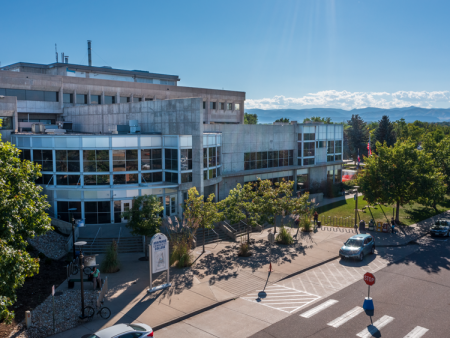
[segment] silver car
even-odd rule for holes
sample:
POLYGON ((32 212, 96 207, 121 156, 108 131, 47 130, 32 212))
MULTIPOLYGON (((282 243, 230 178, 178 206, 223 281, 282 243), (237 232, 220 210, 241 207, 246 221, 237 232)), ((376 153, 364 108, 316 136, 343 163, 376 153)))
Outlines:
POLYGON ((441 219, 436 221, 434 226, 430 229, 430 234, 433 236, 450 236, 450 220, 445 220, 441 219))
POLYGON ((153 337, 154 335, 153 331, 151 327, 145 324, 139 323, 132 324, 118 324, 99 331, 86 338, 126 338, 153 337))
POLYGON ((341 248, 339 252, 339 256, 343 259, 345 258, 350 259, 357 259, 362 261, 365 255, 370 254, 375 254, 375 242, 372 236, 368 234, 359 234, 349 238, 344 244, 341 248))

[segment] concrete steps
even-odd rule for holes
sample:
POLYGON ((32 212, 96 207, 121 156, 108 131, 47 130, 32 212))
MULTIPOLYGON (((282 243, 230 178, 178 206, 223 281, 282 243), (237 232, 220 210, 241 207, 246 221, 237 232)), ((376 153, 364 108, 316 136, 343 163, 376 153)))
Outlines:
MULTIPOLYGON (((205 230, 205 244, 208 244, 223 241, 228 241, 230 240, 226 233, 221 230, 221 229, 217 227, 217 228, 214 229, 215 233, 214 232, 209 230, 205 230)), ((199 246, 203 245, 203 233, 202 229, 198 229, 196 235, 196 242, 197 246, 199 246)))
MULTIPOLYGON (((117 243, 117 238, 95 238, 95 242, 93 238, 78 238, 77 242, 78 241, 86 241, 87 243, 83 248, 83 252, 87 254, 101 254, 106 253, 108 248, 111 244, 114 239, 117 243)), ((124 253, 143 252, 143 244, 142 237, 138 236, 132 237, 126 237, 120 238, 118 245, 118 253, 124 253)))

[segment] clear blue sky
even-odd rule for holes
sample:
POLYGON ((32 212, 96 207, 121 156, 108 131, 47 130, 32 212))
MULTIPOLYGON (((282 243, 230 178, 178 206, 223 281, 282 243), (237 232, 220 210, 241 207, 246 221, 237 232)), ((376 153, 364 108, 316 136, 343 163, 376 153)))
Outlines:
MULTIPOLYGON (((267 1, 263 0, 187 1, 16 1, 2 1, 0 27, 0 61, 2 65, 19 62, 51 63, 55 61, 54 44, 58 43, 58 51, 70 56, 70 63, 87 64, 86 40, 91 39, 93 44, 93 65, 107 65, 115 68, 147 70, 151 72, 180 75, 180 85, 245 91, 250 103, 278 96, 290 98, 292 105, 309 106, 301 98, 310 93, 337 91, 337 95, 324 95, 339 105, 339 100, 350 100, 354 105, 360 96, 350 98, 341 92, 360 93, 367 99, 367 93, 380 92, 394 93, 400 91, 427 92, 425 100, 434 101, 434 106, 450 106, 448 93, 437 100, 428 93, 448 92, 450 73, 450 19, 450 0, 349 0, 267 1)), ((325 96, 318 94, 320 100, 312 105, 320 105, 325 96)), ((387 100, 395 100, 389 94, 387 100)))

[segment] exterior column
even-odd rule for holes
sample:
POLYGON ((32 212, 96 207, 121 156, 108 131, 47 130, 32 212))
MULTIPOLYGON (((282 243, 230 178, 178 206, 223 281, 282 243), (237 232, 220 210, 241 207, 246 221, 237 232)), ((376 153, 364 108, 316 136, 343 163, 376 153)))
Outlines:
POLYGON ((178 190, 177 193, 177 199, 178 205, 177 210, 177 214, 180 219, 182 219, 183 215, 183 211, 182 204, 184 203, 183 198, 183 192, 180 190, 178 190))
POLYGON ((215 184, 215 202, 218 202, 219 200, 219 183, 215 184))
POLYGON ((293 190, 294 194, 296 194, 298 190, 298 184, 297 173, 297 169, 294 169, 293 171, 293 175, 294 185, 293 190))
POLYGON ((87 104, 89 104, 90 106, 91 102, 91 92, 89 89, 88 93, 87 104))
POLYGON ((130 96, 130 101, 131 103, 135 101, 132 100, 134 99, 134 95, 133 92, 130 96))
POLYGON ((102 104, 103 105, 105 101, 105 98, 104 91, 102 91, 101 96, 101 100, 100 104, 102 104))
POLYGON ((240 124, 244 124, 244 101, 240 102, 239 101, 240 109, 240 124))
POLYGON ((73 104, 75 107, 77 100, 76 99, 77 93, 75 88, 73 95, 73 104))
POLYGON ((120 103, 120 92, 117 92, 116 95, 116 103, 120 103))
POLYGON ((210 97, 208 96, 206 103, 206 119, 205 124, 210 124, 211 109, 210 106, 210 97))
POLYGON ((64 94, 63 89, 63 84, 61 84, 61 87, 59 92, 58 93, 59 101, 61 110, 62 108, 63 110, 64 105, 63 92, 64 94))

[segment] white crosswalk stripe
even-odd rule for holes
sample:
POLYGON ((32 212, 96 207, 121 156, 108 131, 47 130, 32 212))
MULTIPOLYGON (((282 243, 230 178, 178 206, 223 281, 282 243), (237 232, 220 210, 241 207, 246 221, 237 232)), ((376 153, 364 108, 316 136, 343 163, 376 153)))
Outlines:
POLYGON ((328 323, 327 325, 337 328, 364 311, 362 307, 357 306, 351 310, 343 314, 343 315, 328 323))
POLYGON ((394 318, 386 315, 385 315, 371 325, 364 329, 364 330, 357 334, 358 337, 365 338, 369 338, 381 330, 381 329, 394 320, 394 318))
POLYGON ((427 331, 429 331, 428 329, 418 326, 416 327, 403 338, 419 338, 423 336, 427 331))
POLYGON ((308 311, 307 311, 300 315, 300 316, 305 318, 309 318, 318 313, 335 304, 339 301, 330 299, 322 304, 308 311))

